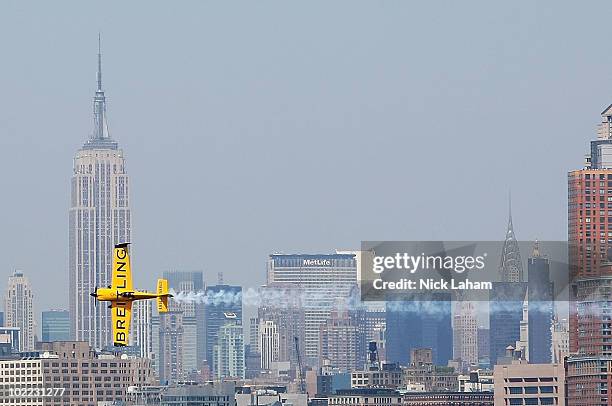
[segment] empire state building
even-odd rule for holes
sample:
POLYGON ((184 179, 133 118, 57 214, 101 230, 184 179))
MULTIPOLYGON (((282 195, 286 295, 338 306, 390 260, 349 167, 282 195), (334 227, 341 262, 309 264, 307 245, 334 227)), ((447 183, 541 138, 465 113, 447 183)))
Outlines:
POLYGON ((74 339, 87 342, 96 348, 103 348, 112 344, 111 335, 111 314, 107 306, 97 304, 89 295, 97 288, 111 285, 112 263, 112 250, 115 243, 131 241, 131 220, 129 194, 129 180, 126 170, 123 152, 109 134, 107 120, 105 94, 102 87, 101 54, 99 47, 98 54, 97 89, 93 101, 93 131, 90 137, 75 154, 71 182, 71 207, 69 213, 69 286, 68 295, 70 303, 71 334, 74 339))

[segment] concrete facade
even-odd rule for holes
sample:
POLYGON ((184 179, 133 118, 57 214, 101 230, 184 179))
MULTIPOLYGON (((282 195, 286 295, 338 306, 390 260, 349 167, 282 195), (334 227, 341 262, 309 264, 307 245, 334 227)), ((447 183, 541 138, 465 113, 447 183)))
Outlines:
POLYGON ((495 405, 548 405, 565 406, 565 372, 563 364, 528 364, 524 362, 517 362, 507 365, 496 365, 494 369, 494 399, 495 405))

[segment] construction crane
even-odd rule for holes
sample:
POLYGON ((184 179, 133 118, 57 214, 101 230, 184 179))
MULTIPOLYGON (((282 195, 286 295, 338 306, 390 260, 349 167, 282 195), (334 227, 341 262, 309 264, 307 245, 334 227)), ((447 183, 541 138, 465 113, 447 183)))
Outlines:
POLYGON ((304 371, 302 365, 299 347, 299 338, 296 336, 294 336, 294 341, 298 364, 300 379, 300 393, 306 393, 305 384, 304 371))

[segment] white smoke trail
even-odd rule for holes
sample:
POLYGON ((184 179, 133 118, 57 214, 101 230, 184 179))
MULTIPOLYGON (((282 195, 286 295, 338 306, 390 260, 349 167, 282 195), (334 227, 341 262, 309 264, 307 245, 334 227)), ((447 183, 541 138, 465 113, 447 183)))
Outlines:
POLYGON ((271 288, 260 289, 248 288, 240 292, 220 290, 221 291, 183 291, 177 292, 171 289, 170 292, 174 295, 173 299, 178 303, 191 303, 215 305, 234 305, 242 303, 243 306, 250 306, 257 307, 266 306, 282 308, 292 306, 319 307, 329 307, 335 305, 347 309, 351 309, 356 308, 356 301, 360 300, 354 293, 347 297, 331 298, 327 295, 318 295, 295 289, 271 288))
MULTIPOLYGON (((178 303, 193 303, 209 305, 224 305, 228 306, 241 304, 246 307, 260 307, 265 306, 279 308, 301 307, 309 308, 339 309, 352 311, 363 310, 370 302, 362 302, 357 290, 347 297, 331 298, 327 295, 319 295, 297 289, 287 288, 253 288, 249 287, 239 292, 222 290, 218 291, 171 291, 174 300, 178 303)), ((423 300, 403 301, 394 300, 385 302, 372 302, 386 308, 386 311, 417 313, 441 317, 450 315, 452 309, 450 301, 423 300)), ((493 302, 481 301, 482 306, 476 306, 476 312, 484 314, 499 312, 514 312, 521 311, 522 302, 514 301, 503 301, 493 302)), ((530 309, 549 313, 551 304, 546 302, 531 302, 530 309)))
MULTIPOLYGON (((277 288, 256 289, 248 288, 241 292, 223 291, 184 291, 178 292, 171 290, 177 303, 195 303, 209 305, 224 305, 228 306, 241 304, 245 306, 261 307, 265 306, 279 308, 300 307, 307 308, 340 309, 349 311, 364 310, 368 302, 362 302, 357 291, 347 297, 330 298, 329 295, 315 294, 301 290, 277 288)), ((393 311, 423 313, 431 315, 444 315, 450 314, 451 307, 450 302, 438 301, 390 301, 385 304, 388 311, 393 311)), ((376 301, 384 307, 384 303, 376 301)))

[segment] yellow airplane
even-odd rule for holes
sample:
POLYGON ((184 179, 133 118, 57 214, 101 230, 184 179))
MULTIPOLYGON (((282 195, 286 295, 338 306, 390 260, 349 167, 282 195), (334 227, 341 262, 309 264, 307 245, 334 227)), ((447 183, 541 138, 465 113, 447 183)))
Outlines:
POLYGON ((168 291, 168 281, 165 279, 158 279, 157 284, 157 293, 133 290, 132 278, 128 248, 129 243, 122 243, 115 245, 113 253, 112 285, 106 288, 96 288, 95 292, 89 294, 99 301, 111 301, 110 306, 112 313, 113 345, 119 347, 128 345, 128 340, 131 317, 132 301, 157 298, 158 313, 168 312, 168 297, 173 297, 168 291))

